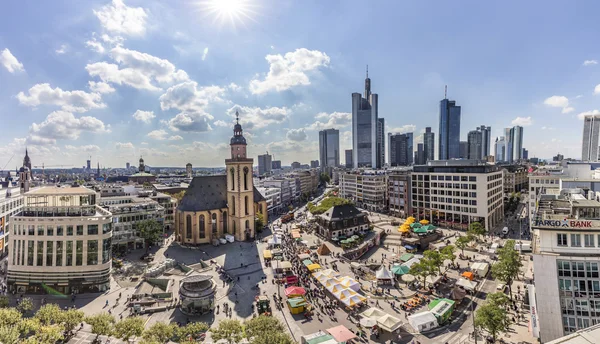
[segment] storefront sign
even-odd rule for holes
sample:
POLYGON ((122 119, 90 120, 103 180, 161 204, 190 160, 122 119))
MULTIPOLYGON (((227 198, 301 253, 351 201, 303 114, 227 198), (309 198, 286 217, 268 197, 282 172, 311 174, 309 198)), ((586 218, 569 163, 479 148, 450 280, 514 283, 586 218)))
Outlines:
POLYGON ((535 286, 530 284, 531 285, 527 285, 529 299, 530 309, 531 320, 530 325, 531 333, 535 338, 539 338, 539 322, 535 294, 535 286))
POLYGON ((595 221, 587 220, 579 220, 563 219, 561 220, 538 220, 534 221, 534 226, 543 227, 567 228, 582 229, 599 228, 596 226, 600 225, 595 221))

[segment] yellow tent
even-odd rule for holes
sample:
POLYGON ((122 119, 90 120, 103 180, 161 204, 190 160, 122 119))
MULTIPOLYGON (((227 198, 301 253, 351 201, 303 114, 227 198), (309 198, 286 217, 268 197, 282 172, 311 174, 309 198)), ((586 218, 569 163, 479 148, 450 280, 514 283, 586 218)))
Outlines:
POLYGON ((318 264, 311 264, 307 266, 307 269, 312 272, 313 271, 320 269, 321 269, 321 266, 318 264))
POLYGON ((418 222, 421 223, 419 224, 425 225, 429 224, 429 221, 425 219, 422 220, 418 222))
POLYGON ((264 258, 267 259, 271 259, 272 257, 272 252, 269 250, 264 250, 263 255, 264 258))
POLYGON ((404 233, 406 233, 410 231, 410 227, 406 225, 403 225, 399 227, 399 232, 404 233))
POLYGON ((412 217, 408 217, 406 220, 407 222, 412 223, 416 221, 416 220, 415 218, 411 216, 412 217))

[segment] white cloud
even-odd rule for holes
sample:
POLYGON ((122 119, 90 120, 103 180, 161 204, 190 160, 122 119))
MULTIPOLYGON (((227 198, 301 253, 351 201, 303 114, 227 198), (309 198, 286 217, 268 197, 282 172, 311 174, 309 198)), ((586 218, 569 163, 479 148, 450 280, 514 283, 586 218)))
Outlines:
POLYGON ((118 142, 117 142, 115 146, 118 149, 134 149, 134 145, 130 142, 124 142, 126 143, 118 142))
POLYGON ((99 20, 104 29, 112 33, 128 35, 129 36, 143 36, 146 31, 146 19, 148 15, 144 9, 140 7, 135 8, 126 6, 122 0, 113 0, 112 3, 104 6, 98 11, 94 10, 94 13, 99 20))
POLYGON ((387 130, 389 132, 395 134, 397 133, 400 134, 413 132, 413 134, 416 130, 416 126, 412 124, 408 124, 403 126, 394 128, 387 130))
POLYGON ((226 87, 229 89, 233 91, 237 91, 241 90, 242 87, 232 82, 233 83, 231 83, 226 87))
POLYGON ((558 96, 554 95, 544 100, 544 104, 549 107, 562 108, 562 113, 565 114, 569 113, 575 110, 574 108, 569 106, 569 100, 567 97, 563 96, 558 96))
POLYGON ((89 81, 88 84, 91 91, 96 93, 105 94, 112 93, 116 90, 107 83, 103 82, 99 82, 89 81))
POLYGON ((154 85, 151 81, 155 81, 160 84, 168 84, 190 80, 189 77, 185 71, 176 68, 172 63, 167 60, 156 57, 149 54, 136 51, 117 46, 110 51, 111 58, 119 65, 106 62, 98 62, 86 65, 86 69, 90 75, 99 77, 103 81, 123 85, 127 85, 135 88, 151 90, 151 91, 162 90, 159 86, 154 85))
POLYGON ((187 81, 171 87, 159 98, 162 111, 163 110, 176 109, 185 112, 197 114, 205 114, 205 109, 211 102, 226 102, 222 97, 225 92, 224 88, 217 86, 208 86, 198 88, 198 84, 194 81, 187 81))
POLYGON ((169 141, 178 141, 183 140, 183 137, 179 135, 173 135, 168 138, 169 141))
POLYGON ((68 46, 66 44, 62 44, 59 48, 55 50, 55 53, 59 55, 64 54, 68 51, 67 50, 68 46))
POLYGON ((227 114, 234 118, 236 111, 239 111, 240 118, 240 122, 244 127, 244 129, 256 129, 275 124, 280 124, 288 120, 291 110, 285 107, 271 107, 265 108, 241 106, 239 105, 235 105, 227 110, 227 114))
POLYGON ((587 66, 596 65, 598 64, 598 61, 596 60, 586 60, 583 62, 583 66, 587 66))
POLYGON ((105 108, 107 105, 101 102, 101 97, 99 93, 89 93, 80 90, 70 91, 64 91, 56 86, 53 90, 49 84, 45 83, 35 85, 28 90, 29 96, 22 92, 17 93, 17 98, 21 104, 33 107, 41 105, 54 105, 59 106, 64 110, 70 112, 85 112, 92 109, 105 108))
POLYGON ((316 121, 308 126, 306 129, 309 130, 319 130, 337 128, 337 129, 345 127, 351 124, 352 118, 351 113, 339 112, 334 112, 330 114, 324 112, 318 113, 315 117, 316 121))
POLYGON ((201 58, 203 62, 206 58, 209 51, 209 48, 207 47, 205 47, 203 51, 202 57, 201 58))
POLYGON ((588 111, 580 113, 577 115, 578 119, 582 120, 586 117, 584 116, 596 115, 600 115, 600 111, 595 109, 595 110, 588 111))
POLYGON ((595 86, 594 93, 595 95, 600 94, 600 84, 599 84, 595 86))
POLYGON ((16 57, 12 54, 8 48, 6 48, 0 52, 0 64, 4 66, 10 73, 20 72, 24 72, 24 67, 22 63, 18 61, 16 57))
POLYGON ((541 129, 544 130, 555 130, 555 128, 551 127, 542 126, 541 129))
POLYGON ((222 120, 218 120, 213 123, 215 126, 226 127, 230 126, 231 125, 226 122, 222 120))
POLYGON ((165 140, 167 139, 168 133, 167 131, 160 129, 162 130, 155 130, 148 133, 147 136, 153 139, 160 140, 165 140))
POLYGON ((270 66, 269 71, 264 80, 255 79, 250 82, 250 91, 254 94, 263 94, 270 91, 284 91, 298 85, 310 85, 310 80, 306 72, 314 70, 320 67, 329 65, 330 59, 328 55, 318 50, 309 50, 305 48, 300 48, 293 52, 289 52, 282 56, 281 54, 273 55, 267 55, 266 58, 270 66))
POLYGON ((86 41, 86 43, 85 44, 94 51, 101 54, 105 52, 105 48, 104 47, 101 43, 96 40, 96 38, 92 38, 91 40, 86 41))
POLYGON ((156 117, 153 112, 154 111, 146 111, 138 110, 131 116, 138 121, 140 121, 145 123, 149 123, 156 117))
POLYGON ((82 152, 91 153, 100 151, 100 147, 96 145, 85 145, 81 146, 65 145, 65 149, 72 151, 78 151, 82 152))
POLYGON ((148 143, 146 142, 141 142, 141 145, 148 145, 148 143))
POLYGON ((529 126, 533 124, 533 121, 531 117, 516 117, 511 123, 512 125, 517 126, 529 126))
POLYGON ((41 124, 33 123, 30 128, 30 136, 43 138, 53 140, 65 139, 74 140, 78 138, 82 132, 101 133, 105 133, 110 132, 110 126, 106 125, 100 120, 94 117, 88 116, 77 118, 71 113, 66 111, 56 111, 49 114, 45 120, 41 124))
POLYGON ((307 135, 304 128, 299 128, 301 129, 291 129, 286 133, 286 137, 288 140, 295 141, 302 141, 306 140, 307 136, 307 135))
POLYGON ((170 129, 174 131, 193 132, 203 132, 212 130, 212 129, 208 121, 214 119, 209 115, 211 117, 193 115, 185 113, 181 113, 166 121, 162 121, 162 123, 167 125, 170 129))

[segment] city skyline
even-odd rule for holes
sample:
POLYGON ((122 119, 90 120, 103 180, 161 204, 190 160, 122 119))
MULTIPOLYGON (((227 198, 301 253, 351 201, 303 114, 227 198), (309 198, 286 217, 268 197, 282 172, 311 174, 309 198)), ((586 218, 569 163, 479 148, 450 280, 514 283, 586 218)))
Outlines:
POLYGON ((529 4, 511 12, 512 4, 505 4, 514 24, 508 29, 487 14, 495 12, 484 6, 452 6, 440 2, 428 4, 382 3, 367 10, 346 4, 282 1, 273 6, 273 1, 247 0, 247 15, 231 21, 207 8, 204 1, 167 5, 154 1, 96 1, 77 4, 41 4, 34 12, 16 4, 0 15, 0 30, 13 34, 0 36, 0 108, 4 125, 12 130, 0 140, 0 166, 10 170, 19 164, 13 154, 27 148, 37 164, 83 166, 89 157, 103 166, 120 167, 143 156, 153 166, 220 166, 220 157, 228 151, 222 139, 230 134, 234 111, 238 110, 253 147, 248 154, 255 157, 269 150, 286 166, 296 160, 306 163, 319 158, 318 131, 333 128, 340 129, 340 152, 352 148, 350 94, 358 89, 364 78, 364 66, 369 63, 373 89, 381 96, 377 117, 386 118, 386 132, 413 132, 416 140, 428 126, 438 133, 439 104, 445 84, 449 85, 448 97, 462 107, 460 141, 466 140, 469 129, 482 124, 492 127, 492 139, 503 135, 502 128, 522 125, 527 132, 523 144, 533 156, 549 159, 558 152, 572 158, 580 158, 583 115, 600 113, 597 103, 600 49, 585 43, 596 35, 595 29, 583 24, 599 5, 593 3, 565 4, 541 8, 529 4), (337 11, 349 16, 359 15, 372 24, 367 31, 363 26, 328 31, 327 35, 318 34, 311 20, 329 21, 334 26, 344 18, 329 15, 337 11), (549 19, 525 37, 519 33, 530 30, 528 18, 534 13, 549 19), (451 41, 459 46, 446 56, 432 57, 431 48, 445 46, 451 41), (368 53, 345 37, 369 41, 376 34, 368 53), (396 37, 378 34, 390 29, 420 33, 396 37), (443 25, 442 13, 451 13, 458 18, 454 26, 443 25), (390 13, 411 13, 399 25, 390 13), (465 28, 478 23, 488 23, 475 33, 465 28), (410 47, 411 55, 398 58, 401 47, 410 47), (431 26, 417 20, 434 13, 431 26), (559 19, 568 30, 560 30, 552 24, 559 19), (555 40, 566 41, 559 50, 555 40))

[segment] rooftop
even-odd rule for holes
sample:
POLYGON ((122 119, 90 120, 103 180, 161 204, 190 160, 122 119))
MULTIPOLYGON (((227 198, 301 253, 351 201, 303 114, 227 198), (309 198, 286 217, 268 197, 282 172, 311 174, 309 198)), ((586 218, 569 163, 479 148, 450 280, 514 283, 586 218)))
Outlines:
POLYGON ((598 343, 598 338, 600 338, 600 324, 592 326, 567 335, 546 343, 549 344, 594 344, 598 343))
POLYGON ((96 194, 96 192, 83 186, 75 187, 67 186, 69 187, 48 186, 50 187, 42 187, 31 190, 25 194, 28 196, 45 195, 82 195, 87 194, 91 195, 96 194))

